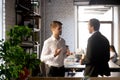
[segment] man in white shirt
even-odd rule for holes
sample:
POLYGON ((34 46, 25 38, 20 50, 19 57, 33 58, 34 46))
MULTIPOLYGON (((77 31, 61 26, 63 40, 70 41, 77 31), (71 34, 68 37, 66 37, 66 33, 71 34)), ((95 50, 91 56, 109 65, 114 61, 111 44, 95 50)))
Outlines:
POLYGON ((42 51, 41 56, 41 61, 45 63, 47 66, 48 64, 49 70, 47 76, 52 77, 64 77, 65 70, 64 67, 64 59, 66 55, 66 49, 65 40, 62 38, 60 36, 62 32, 62 23, 58 21, 53 21, 50 25, 50 27, 52 32, 52 36, 46 40, 45 40, 42 51))

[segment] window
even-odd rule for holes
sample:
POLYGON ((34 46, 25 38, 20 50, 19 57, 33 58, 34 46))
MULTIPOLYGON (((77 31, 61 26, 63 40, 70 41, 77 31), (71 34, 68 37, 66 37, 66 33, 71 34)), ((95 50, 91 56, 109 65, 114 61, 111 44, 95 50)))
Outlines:
POLYGON ((5 0, 0 0, 0 40, 3 39, 5 39, 5 0))
MULTIPOLYGON (((5 0, 0 0, 0 40, 5 39, 5 0)), ((1 58, 0 61, 0 66, 2 62, 4 62, 1 58)))
POLYGON ((77 17, 78 15, 77 20, 77 26, 76 31, 75 31, 77 35, 76 38, 76 47, 77 49, 81 49, 86 50, 87 46, 87 43, 88 39, 90 36, 88 29, 88 23, 89 19, 94 18, 96 18, 100 20, 100 32, 109 40, 110 44, 113 44, 113 29, 112 14, 112 7, 110 6, 77 6, 77 17))

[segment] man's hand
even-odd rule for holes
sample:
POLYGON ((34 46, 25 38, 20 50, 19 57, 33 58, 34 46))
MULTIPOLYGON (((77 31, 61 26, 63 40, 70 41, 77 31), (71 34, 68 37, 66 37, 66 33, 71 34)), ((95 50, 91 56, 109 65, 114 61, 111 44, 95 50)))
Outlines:
POLYGON ((82 56, 80 60, 80 64, 83 65, 83 61, 85 58, 85 54, 82 54, 82 56))
POLYGON ((85 57, 85 54, 82 54, 81 60, 82 59, 86 58, 85 57))
POLYGON ((60 54, 61 50, 61 47, 60 49, 56 49, 55 52, 54 57, 55 57, 60 54))
POLYGON ((83 63, 83 59, 79 59, 81 60, 79 61, 81 66, 83 63))

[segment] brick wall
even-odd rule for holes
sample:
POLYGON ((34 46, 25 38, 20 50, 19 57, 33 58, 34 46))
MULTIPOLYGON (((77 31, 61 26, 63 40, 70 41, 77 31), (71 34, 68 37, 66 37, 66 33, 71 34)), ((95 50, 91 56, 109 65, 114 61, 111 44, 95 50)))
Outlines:
MULTIPOLYGON (((12 26, 15 25, 15 0, 5 0, 5 12, 6 10, 5 17, 5 25, 6 23, 5 27, 6 26, 5 30, 7 31, 5 32, 9 31, 12 26)), ((6 36, 6 38, 7 38, 7 37, 6 36)))
POLYGON ((49 37, 51 36, 50 25, 51 21, 56 20, 61 21, 63 23, 63 27, 62 36, 66 41, 66 44, 69 45, 70 49, 70 50, 74 51, 75 45, 74 46, 75 39, 74 35, 75 37, 75 11, 73 3, 73 0, 42 0, 42 34, 45 36, 42 36, 42 41, 43 41, 49 37))

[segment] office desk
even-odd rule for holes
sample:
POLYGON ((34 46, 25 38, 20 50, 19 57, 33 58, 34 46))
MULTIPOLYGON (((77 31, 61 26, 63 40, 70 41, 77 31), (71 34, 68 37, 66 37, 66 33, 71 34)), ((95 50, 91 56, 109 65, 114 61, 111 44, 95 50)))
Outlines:
MULTIPOLYGON (((71 75, 71 77, 73 73, 74 74, 76 72, 80 72, 84 71, 85 67, 85 65, 80 65, 80 63, 75 63, 73 64, 69 65, 71 64, 67 65, 65 63, 64 67, 65 65, 65 69, 66 71, 68 76, 71 75)), ((112 72, 120 72, 120 66, 117 65, 111 61, 109 61, 109 65, 111 73, 112 72)))
POLYGON ((114 63, 110 60, 109 63, 109 65, 111 72, 120 72, 120 66, 114 63))
MULTIPOLYGON (((84 79, 80 77, 78 78, 70 78, 66 77, 68 78, 62 77, 29 77, 29 79, 27 80, 84 80, 84 79)), ((90 80, 120 80, 120 77, 91 77, 90 80)))

